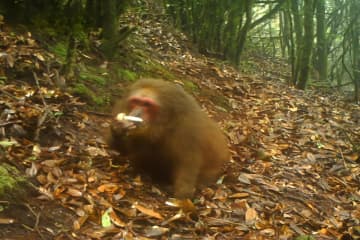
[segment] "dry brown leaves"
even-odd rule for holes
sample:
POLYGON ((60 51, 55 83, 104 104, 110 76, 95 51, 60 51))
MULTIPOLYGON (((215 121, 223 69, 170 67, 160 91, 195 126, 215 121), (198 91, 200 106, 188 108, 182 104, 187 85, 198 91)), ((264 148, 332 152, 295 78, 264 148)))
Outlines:
MULTIPOLYGON (((197 193, 193 202, 176 202, 159 188, 135 175, 126 163, 111 165, 111 158, 97 131, 106 120, 90 116, 83 112, 77 99, 67 94, 52 89, 49 79, 42 62, 50 61, 51 56, 37 48, 30 35, 18 36, 13 40, 2 34, 1 39, 7 42, 6 58, 1 58, 7 65, 2 65, 1 72, 8 74, 9 69, 17 70, 27 64, 45 74, 38 74, 40 81, 38 86, 10 80, 8 84, 1 86, 0 107, 1 111, 0 126, 4 160, 26 167, 26 174, 38 181, 39 199, 46 199, 58 202, 74 213, 73 227, 65 232, 75 239, 285 239, 293 239, 298 236, 312 235, 315 239, 354 239, 359 236, 360 214, 360 181, 359 148, 360 143, 359 106, 344 103, 335 99, 295 90, 284 85, 279 81, 264 81, 261 76, 241 75, 228 66, 202 57, 195 57, 179 44, 183 37, 160 37, 161 24, 148 20, 139 24, 139 33, 149 44, 149 50, 158 53, 158 60, 182 78, 191 79, 203 89, 209 89, 227 103, 225 107, 201 94, 197 96, 199 100, 222 126, 229 138, 233 155, 224 175, 216 184, 197 193)), ((60 240, 63 233, 58 233, 60 240)))

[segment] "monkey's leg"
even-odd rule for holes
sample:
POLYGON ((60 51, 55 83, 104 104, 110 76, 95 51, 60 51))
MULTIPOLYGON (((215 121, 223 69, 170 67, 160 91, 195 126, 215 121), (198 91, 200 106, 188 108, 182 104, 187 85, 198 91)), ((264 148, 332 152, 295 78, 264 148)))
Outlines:
POLYGON ((194 192, 197 180, 199 173, 201 163, 201 159, 195 154, 195 156, 182 156, 184 157, 188 157, 190 158, 178 160, 180 164, 179 164, 175 170, 174 188, 175 192, 175 197, 178 198, 187 198, 192 197, 192 196, 194 192))

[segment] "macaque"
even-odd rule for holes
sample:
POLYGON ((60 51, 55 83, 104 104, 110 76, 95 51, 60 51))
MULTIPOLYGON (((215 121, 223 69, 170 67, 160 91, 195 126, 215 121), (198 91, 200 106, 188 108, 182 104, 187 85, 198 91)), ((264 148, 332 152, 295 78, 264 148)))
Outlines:
POLYGON ((219 127, 201 109, 193 97, 188 94, 179 86, 162 80, 152 79, 142 79, 131 86, 127 94, 114 107, 113 114, 117 117, 113 120, 109 131, 108 142, 110 147, 128 156, 131 164, 137 169, 142 170, 156 181, 172 184, 175 198, 187 198, 192 196, 195 188, 214 182, 220 173, 223 163, 229 159, 229 152, 225 138, 219 127))

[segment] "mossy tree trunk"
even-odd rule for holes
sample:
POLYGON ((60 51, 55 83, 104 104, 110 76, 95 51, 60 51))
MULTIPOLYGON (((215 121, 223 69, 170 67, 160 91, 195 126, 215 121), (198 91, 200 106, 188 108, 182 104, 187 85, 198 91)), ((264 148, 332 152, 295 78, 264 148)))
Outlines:
POLYGON ((83 9, 81 0, 68 1, 68 5, 64 8, 68 11, 68 26, 69 28, 68 43, 66 59, 66 62, 64 66, 64 75, 68 82, 74 79, 75 75, 74 72, 74 68, 76 64, 77 48, 77 42, 78 42, 82 32, 83 32, 83 28, 82 24, 83 20, 83 9))
POLYGON ((354 93, 354 101, 358 103, 360 100, 360 17, 359 19, 360 4, 358 0, 352 0, 351 5, 350 12, 352 21, 351 32, 352 55, 352 65, 353 73, 354 93))
POLYGON ((303 32, 302 27, 303 25, 300 13, 300 7, 299 0, 293 0, 291 1, 290 2, 291 10, 293 18, 294 26, 293 24, 293 29, 295 33, 294 58, 295 56, 293 70, 292 78, 293 76, 292 83, 294 85, 295 85, 297 81, 299 72, 299 67, 302 51, 301 53, 302 37, 303 32))
POLYGON ((285 46, 283 47, 288 50, 287 51, 288 60, 290 64, 291 68, 291 77, 288 81, 289 85, 292 84, 292 80, 294 76, 295 70, 295 53, 296 49, 293 31, 294 27, 292 22, 293 18, 292 19, 290 4, 291 4, 288 0, 282 12, 283 26, 283 37, 282 35, 283 41, 285 46))

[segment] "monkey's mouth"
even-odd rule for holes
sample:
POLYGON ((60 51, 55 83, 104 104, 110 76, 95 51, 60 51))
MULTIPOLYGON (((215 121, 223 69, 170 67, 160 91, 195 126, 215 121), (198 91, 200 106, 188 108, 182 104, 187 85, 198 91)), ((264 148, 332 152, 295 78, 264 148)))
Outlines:
POLYGON ((135 116, 126 115, 125 113, 120 113, 116 116, 116 120, 120 122, 120 121, 124 121, 124 120, 133 122, 137 122, 139 123, 145 121, 142 118, 135 116))
POLYGON ((143 118, 135 116, 129 115, 124 114, 126 113, 121 113, 117 114, 114 120, 112 127, 118 130, 114 130, 114 132, 121 132, 124 130, 126 131, 135 129, 139 127, 141 124, 142 126, 144 122, 143 118))

